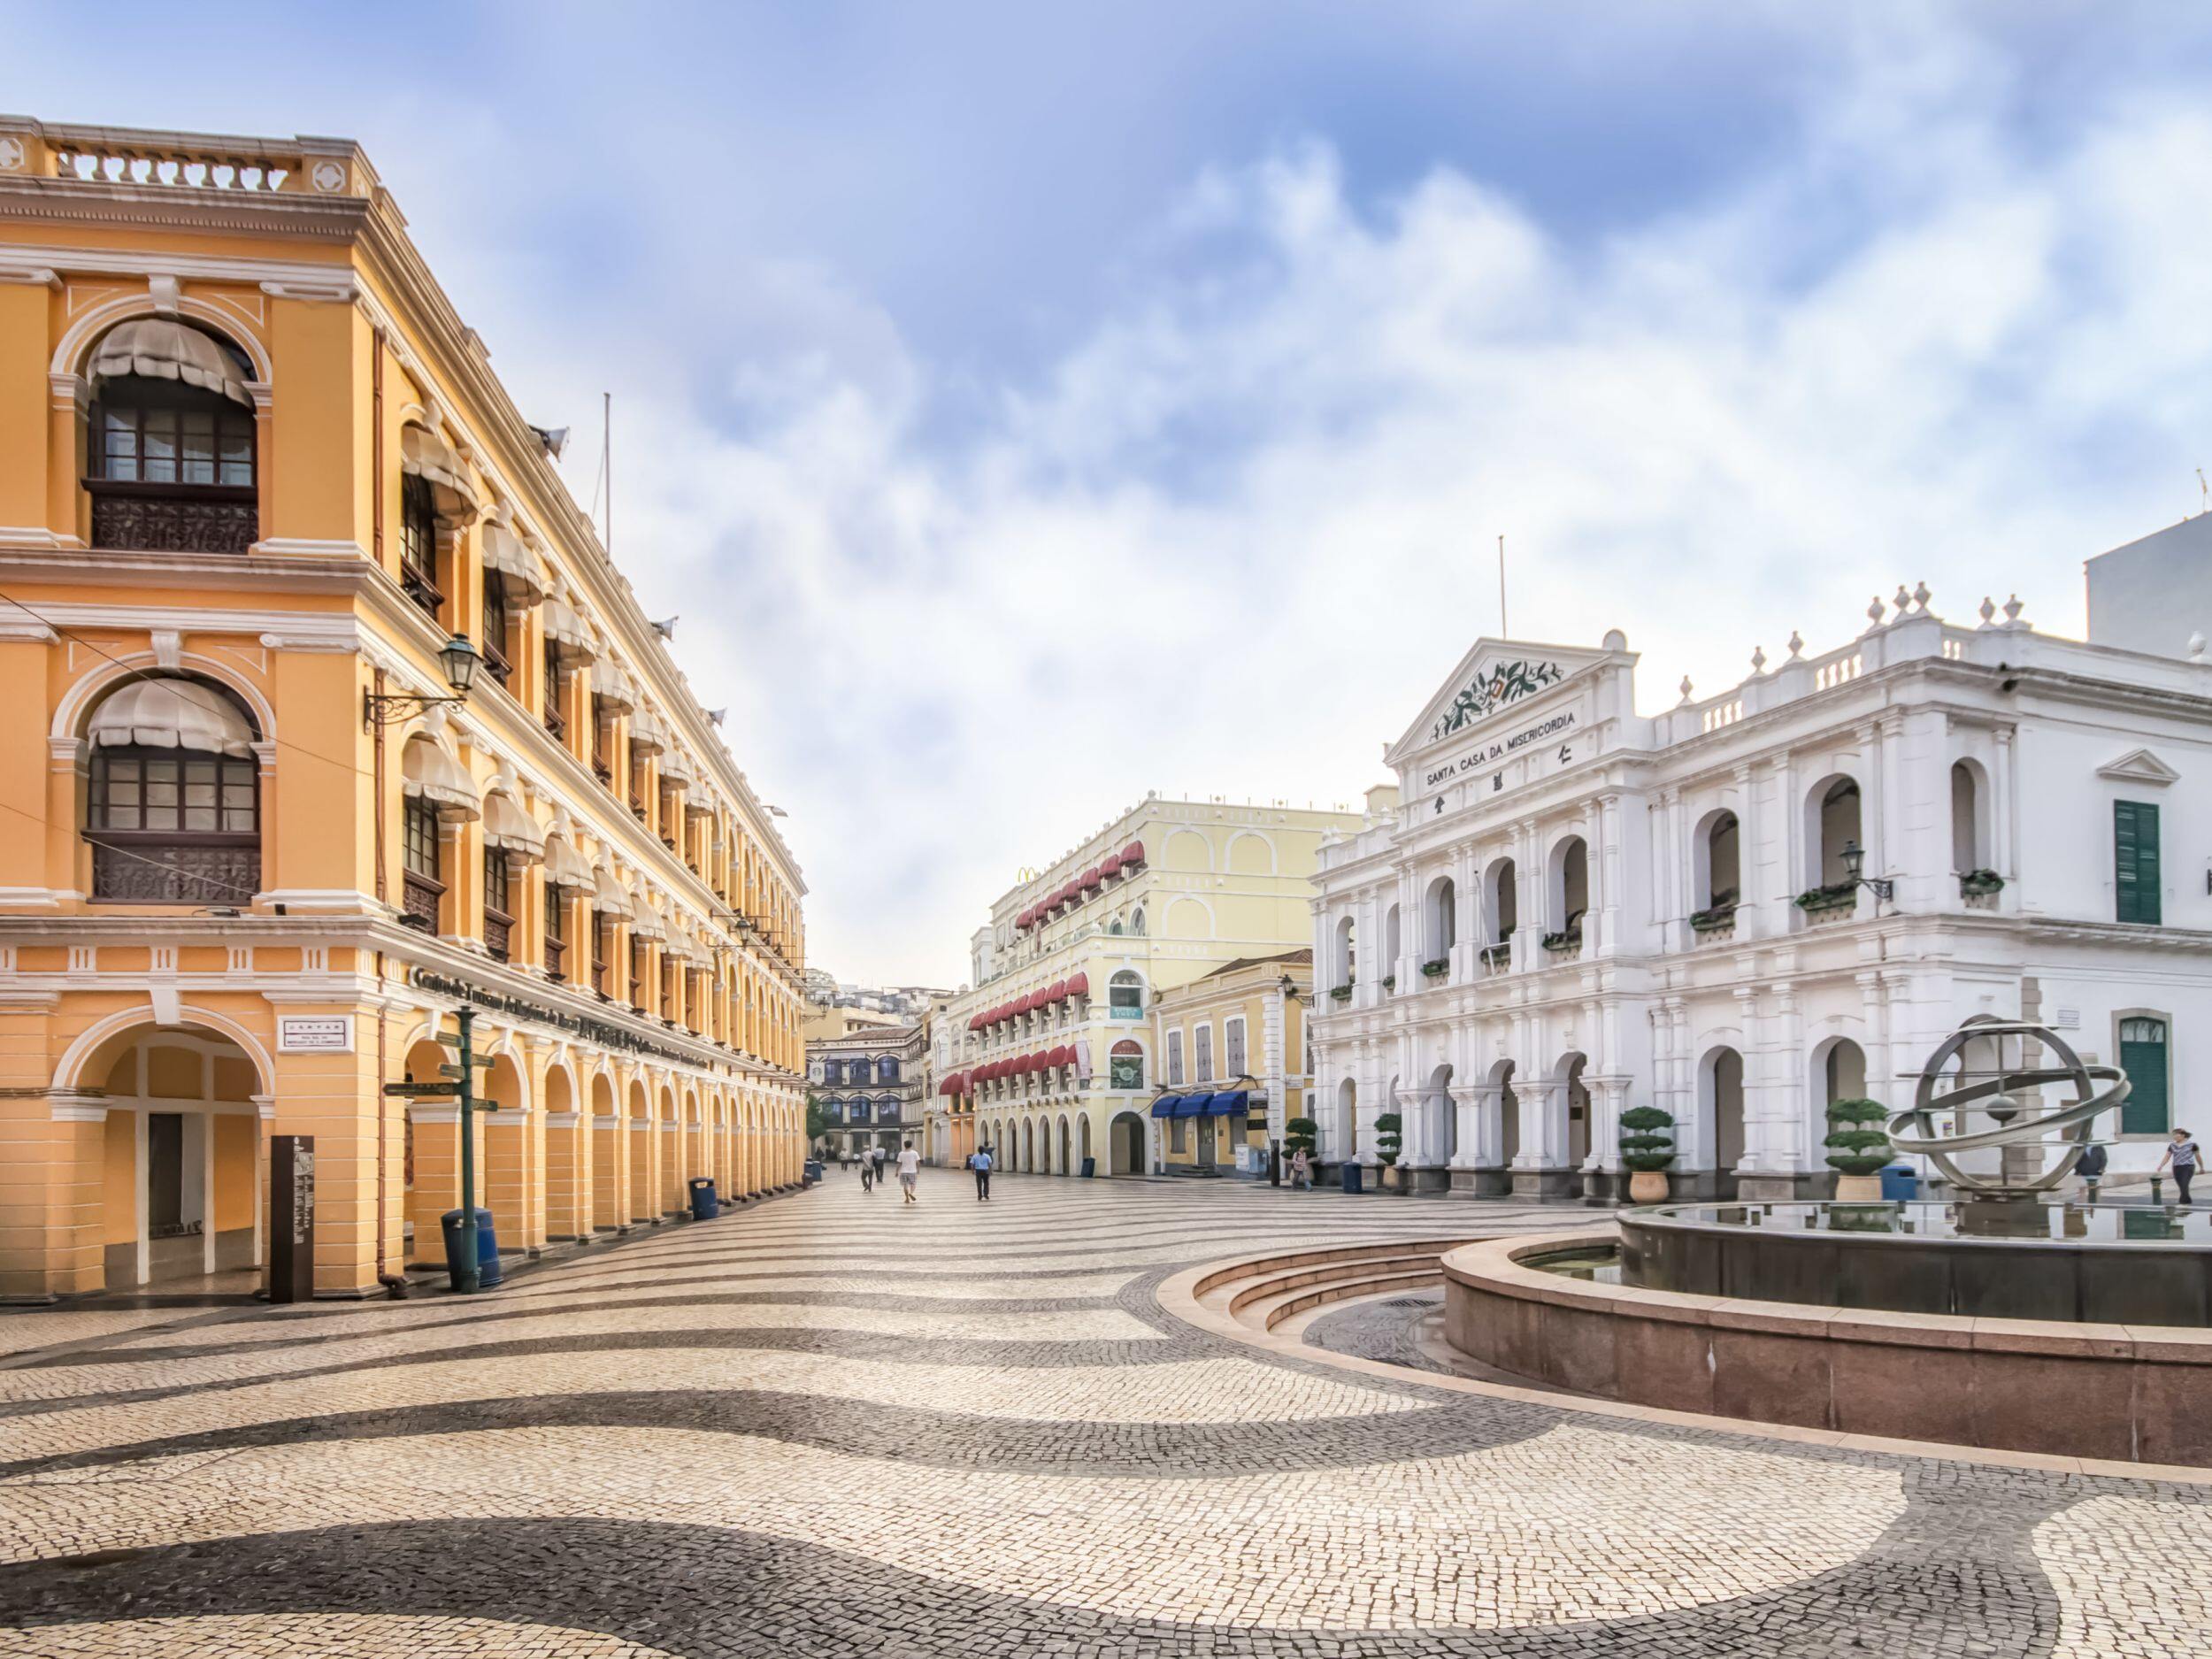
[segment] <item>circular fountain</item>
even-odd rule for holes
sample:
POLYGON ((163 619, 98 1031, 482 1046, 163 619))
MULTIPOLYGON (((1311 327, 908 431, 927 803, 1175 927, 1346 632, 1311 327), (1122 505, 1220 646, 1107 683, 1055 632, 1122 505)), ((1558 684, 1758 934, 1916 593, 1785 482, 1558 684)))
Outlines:
POLYGON ((2125 1101, 2128 1083, 2118 1067, 2085 1064, 2056 1033, 2031 1022, 1978 1017, 1944 1040, 1921 1071, 1911 1107, 1891 1117, 1892 1144, 1928 1159, 1949 1186, 1942 1201, 1694 1203, 1624 1210, 1613 1231, 1484 1242, 1446 1255, 1447 1333, 1453 1345, 1486 1366, 1549 1386, 1639 1403, 1858 1433, 2123 1461, 2212 1463, 2212 1211, 2147 1203, 2063 1203, 2054 1195, 2094 1138, 2096 1118, 2125 1101))

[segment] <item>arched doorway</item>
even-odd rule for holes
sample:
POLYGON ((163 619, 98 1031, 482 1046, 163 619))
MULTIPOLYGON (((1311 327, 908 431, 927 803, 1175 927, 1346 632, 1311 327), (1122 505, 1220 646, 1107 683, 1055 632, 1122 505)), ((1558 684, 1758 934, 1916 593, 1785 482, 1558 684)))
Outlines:
POLYGON ((1356 1085, 1348 1076, 1341 1080, 1339 1087, 1333 1150, 1339 1163, 1355 1161, 1358 1155, 1358 1133, 1356 1085))
POLYGON ((1146 1133, 1143 1118, 1135 1111, 1122 1111, 1115 1114, 1109 1125, 1109 1175, 1125 1175, 1145 1173, 1148 1166, 1146 1150, 1146 1133))
POLYGON ((1710 1150, 1718 1197, 1733 1197, 1736 1194, 1737 1171, 1747 1152, 1743 1063, 1741 1054, 1732 1047, 1722 1046, 1710 1049, 1699 1064, 1699 1096, 1701 1139, 1710 1150))
POLYGON ((1070 1120, 1064 1113, 1058 1120, 1058 1149, 1057 1171, 1064 1176, 1073 1172, 1071 1161, 1072 1129, 1070 1120))
POLYGON ((1591 1096, 1583 1080, 1587 1057, 1578 1052, 1563 1056, 1557 1070, 1564 1087, 1566 1122, 1565 1149, 1566 1169, 1578 1171, 1590 1156, 1592 1136, 1591 1096))
POLYGON ((1034 1120, 1025 1119, 1022 1125, 1021 1135, 1022 1146, 1021 1170, 1025 1173, 1036 1172, 1036 1140, 1034 1120))
POLYGON ((591 1231, 588 1125, 577 1105, 575 1092, 566 1064, 556 1064, 549 1068, 544 1079, 545 1129, 545 1228, 548 1239, 565 1240, 586 1235, 591 1231))
POLYGON ((100 1233, 106 1288, 116 1289, 235 1273, 242 1289, 263 1259, 259 1109, 255 1096, 266 1093, 257 1062, 242 1047, 217 1031, 198 1025, 165 1028, 148 1025, 119 1035, 80 1069, 80 1077, 104 1092, 105 1107, 100 1233))
POLYGON ((657 1164, 654 1130, 649 1094, 642 1079, 633 1079, 630 1091, 628 1217, 633 1225, 650 1223, 657 1219, 653 1199, 657 1164))
POLYGON ((1438 1065, 1430 1076, 1422 1098, 1422 1144, 1424 1157, 1433 1165, 1448 1166, 1458 1155, 1457 1117, 1450 1089, 1454 1069, 1448 1063, 1438 1065))
POLYGON ((1094 1156, 1092 1147, 1091 1125, 1087 1113, 1079 1115, 1077 1128, 1078 1135, 1078 1156, 1083 1162, 1090 1162, 1094 1156))
POLYGON ((624 1230, 628 1223, 622 1202, 625 1148, 611 1079, 603 1071, 593 1078, 591 1087, 591 1165, 592 1224, 595 1229, 624 1230))
POLYGON ((494 1227, 503 1254, 528 1247, 534 1229, 529 1210, 534 1187, 528 1173, 528 1095, 518 1065, 511 1053, 496 1055, 484 1079, 485 1098, 489 1110, 484 1114, 482 1179, 478 1203, 493 1213, 494 1227))

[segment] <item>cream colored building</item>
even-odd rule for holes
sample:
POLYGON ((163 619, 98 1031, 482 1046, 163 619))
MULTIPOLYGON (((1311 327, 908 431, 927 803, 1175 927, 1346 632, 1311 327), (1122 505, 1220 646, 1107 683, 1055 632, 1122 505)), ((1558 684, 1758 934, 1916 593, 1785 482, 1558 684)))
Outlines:
POLYGON ((972 941, 972 987, 949 1000, 932 1023, 929 1156, 956 1164, 970 1148, 956 1143, 962 1118, 1008 1172, 1110 1175, 1150 1172, 1162 1164, 1162 1138, 1148 1111, 1159 1087, 1157 1038, 1150 1015, 1156 997, 1238 959, 1265 957, 1308 942, 1313 876, 1322 840, 1356 832, 1358 815, 1224 802, 1177 802, 1148 797, 1048 864, 1029 871, 995 903, 991 920, 972 941))

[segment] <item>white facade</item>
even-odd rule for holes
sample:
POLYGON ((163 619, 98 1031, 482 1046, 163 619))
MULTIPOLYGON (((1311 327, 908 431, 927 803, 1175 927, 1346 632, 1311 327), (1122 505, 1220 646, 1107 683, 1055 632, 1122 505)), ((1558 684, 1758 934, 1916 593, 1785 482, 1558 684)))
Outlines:
POLYGON ((1595 649, 1482 640, 1386 757, 1399 786, 1372 792, 1364 828, 1323 849, 1317 882, 1315 1068, 1324 1158, 1372 1163, 1376 1117, 1396 1110, 1415 1185, 1471 1193, 1615 1194, 1619 1112, 1655 1103, 1677 1118, 1677 1194, 1770 1196, 1824 1191, 1827 1101, 1860 1094, 1900 1107, 1925 1056, 1964 1018, 1978 1013, 2039 1017, 2087 1057, 2121 1059, 2139 1072, 2130 1134, 2113 1148, 2114 1174, 2153 1164, 2169 1118, 2193 1127, 2195 1041, 2212 1025, 2212 665, 2048 638, 1985 603, 1980 626, 1952 626, 1927 610, 1924 588, 1839 650, 1764 665, 1735 688, 1646 718, 1635 712, 1634 657, 1617 631, 1595 649), (1864 876, 1894 882, 1891 899, 1846 887, 1845 843, 1863 849, 1864 876))

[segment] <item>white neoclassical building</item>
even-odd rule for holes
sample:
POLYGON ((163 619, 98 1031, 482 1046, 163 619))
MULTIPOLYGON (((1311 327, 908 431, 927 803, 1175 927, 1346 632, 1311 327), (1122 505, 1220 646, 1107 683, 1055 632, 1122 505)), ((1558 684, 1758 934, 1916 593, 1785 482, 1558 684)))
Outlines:
POLYGON ((1396 1111, 1416 1187, 1612 1198, 1618 1183, 1617 1117, 1628 1105, 1655 1103, 1678 1118, 1677 1194, 1778 1196, 1826 1191, 1824 1105, 1851 1094, 1901 1105, 1925 1056, 1963 1018, 1980 1012, 2040 1018, 2087 1057, 2120 1060, 2134 1081, 2113 1171, 2147 1171, 2170 1124, 2212 1131, 2193 1094, 2195 1041, 2212 1033, 2212 663, 2054 638, 1985 601, 1979 626, 1955 626, 1928 610, 1926 588, 1871 607, 1872 625, 1845 647, 1808 657, 1796 639, 1737 687, 1647 716, 1637 713, 1634 655, 1617 630, 1594 649, 1483 639, 1386 755, 1399 780, 1371 791, 1363 828, 1323 845, 1317 878, 1315 1069, 1324 1160, 1374 1163, 1377 1117, 1396 1111))

